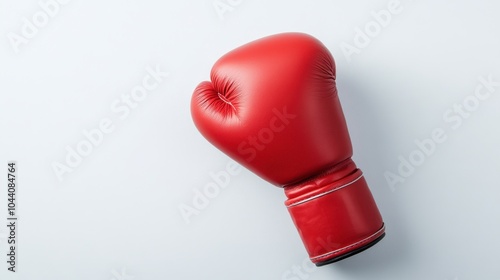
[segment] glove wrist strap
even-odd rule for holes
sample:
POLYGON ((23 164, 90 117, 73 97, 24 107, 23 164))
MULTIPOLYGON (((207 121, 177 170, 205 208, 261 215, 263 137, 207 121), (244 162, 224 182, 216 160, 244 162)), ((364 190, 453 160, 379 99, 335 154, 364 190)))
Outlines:
POLYGON ((286 186, 285 193, 288 198, 285 203, 303 241, 312 262, 319 266, 325 264, 337 261, 357 253, 366 249, 382 239, 385 233, 384 223, 361 170, 357 169, 354 163, 349 159, 327 170, 319 175, 297 184, 286 186))

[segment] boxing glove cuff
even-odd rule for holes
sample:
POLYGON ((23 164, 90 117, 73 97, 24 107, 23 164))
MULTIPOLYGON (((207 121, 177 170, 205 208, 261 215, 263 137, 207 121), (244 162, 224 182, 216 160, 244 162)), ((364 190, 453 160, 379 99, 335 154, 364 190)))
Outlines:
POLYGON ((338 261, 369 248, 383 238, 385 234, 385 229, 383 221, 376 204, 360 169, 359 170, 351 159, 347 159, 317 176, 296 184, 285 186, 285 193, 287 197, 285 204, 301 237, 312 262, 319 266, 338 261))

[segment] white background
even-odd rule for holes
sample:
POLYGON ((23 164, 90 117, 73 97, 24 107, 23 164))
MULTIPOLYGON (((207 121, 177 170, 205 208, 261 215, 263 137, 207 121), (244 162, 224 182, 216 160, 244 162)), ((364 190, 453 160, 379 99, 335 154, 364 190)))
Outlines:
POLYGON ((211 279, 437 279, 441 280, 494 279, 500 278, 500 147, 500 86, 495 86, 489 97, 474 104, 474 92, 482 76, 500 82, 500 6, 497 1, 456 1, 402 0, 387 26, 374 31, 366 46, 355 43, 356 33, 374 22, 374 13, 387 8, 391 0, 363 1, 131 1, 72 1, 61 5, 28 39, 21 31, 35 14, 45 13, 37 0, 21 1, 0 1, 0 180, 0 279, 80 279, 84 280, 211 279), (283 192, 245 170, 231 178, 229 185, 186 223, 178 207, 192 204, 195 193, 214 180, 209 173, 223 171, 230 160, 201 137, 191 121, 189 106, 192 91, 198 83, 209 78, 210 67, 224 53, 256 38, 287 31, 306 32, 320 39, 336 58, 339 92, 353 143, 356 163, 363 170, 387 225, 387 237, 373 248, 341 262, 319 268, 310 268, 304 248, 283 203, 283 192), (7 272, 7 193, 6 176, 8 160, 18 161, 18 273, 7 272), (73 148, 86 139, 82 131, 96 129, 102 119, 111 119, 114 130, 59 181, 52 164, 66 164, 67 147, 73 148), (389 171, 397 175, 401 159, 419 149, 414 141, 429 138, 435 129, 442 129, 446 136, 408 177, 391 188, 384 175, 389 171), (156 67, 169 74, 124 118, 112 110, 112 104, 128 94, 156 67), (464 118, 453 112, 455 104, 462 104, 466 99, 473 111, 464 118), (341 47, 344 43, 359 47, 357 52, 347 57, 341 47), (232 8, 220 13, 213 7, 225 3, 232 8), (18 45, 12 44, 13 33, 25 39, 18 45), (453 114, 454 122, 444 119, 443 114, 453 114))

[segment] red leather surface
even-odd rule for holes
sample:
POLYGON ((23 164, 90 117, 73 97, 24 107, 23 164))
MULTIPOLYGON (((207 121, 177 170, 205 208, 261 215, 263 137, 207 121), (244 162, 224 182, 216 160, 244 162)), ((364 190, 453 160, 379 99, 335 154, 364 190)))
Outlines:
POLYGON ((367 245, 384 234, 385 230, 382 218, 361 171, 357 169, 352 160, 348 160, 304 183, 286 187, 285 192, 288 198, 285 203, 302 239, 311 259, 315 263, 323 262, 329 259, 334 258, 367 245))
POLYGON ((330 251, 347 252, 364 244, 359 242, 382 227, 382 219, 363 178, 351 159, 352 149, 347 128, 337 93, 335 81, 335 65, 332 56, 323 44, 309 35, 298 33, 286 33, 267 37, 244 45, 222 56, 213 66, 209 81, 202 82, 196 88, 192 97, 191 110, 195 125, 206 139, 226 154, 270 183, 285 188, 289 210, 314 263, 327 258, 330 251), (347 187, 316 198, 314 196, 348 183, 357 180, 347 187), (330 240, 337 245, 322 249, 318 248, 321 239, 330 240), (308 201, 295 205, 293 204, 304 199, 308 201))
POLYGON ((214 145, 241 164, 272 184, 280 186, 296 182, 320 172, 334 164, 350 157, 352 150, 348 133, 341 107, 338 101, 335 83, 335 68, 332 56, 320 42, 308 35, 294 33, 274 35, 255 41, 229 52, 217 61, 211 70, 211 82, 203 82, 195 89, 191 106, 193 119, 200 132, 214 145), (273 132, 272 140, 267 143, 257 140, 257 145, 251 145, 250 141, 272 125, 272 120, 278 117, 276 111, 297 117, 275 122, 276 126, 284 127, 281 131, 273 132), (256 150, 254 157, 244 151, 250 149, 256 150), (237 149, 244 142, 249 144, 237 149))

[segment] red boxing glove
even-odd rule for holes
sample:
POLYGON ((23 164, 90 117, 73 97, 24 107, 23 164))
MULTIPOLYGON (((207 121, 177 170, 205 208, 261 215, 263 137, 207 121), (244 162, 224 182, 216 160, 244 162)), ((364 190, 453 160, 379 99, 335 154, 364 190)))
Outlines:
POLYGON ((319 266, 337 261, 367 249, 382 239, 385 234, 384 223, 361 171, 352 160, 352 148, 346 124, 337 94, 335 64, 331 55, 323 44, 311 36, 298 33, 286 33, 263 38, 244 45, 226 54, 217 61, 211 70, 211 82, 201 82, 195 90, 191 102, 191 112, 195 125, 205 138, 223 152, 265 180, 284 189, 287 199, 285 203, 303 241, 312 262, 319 266))

